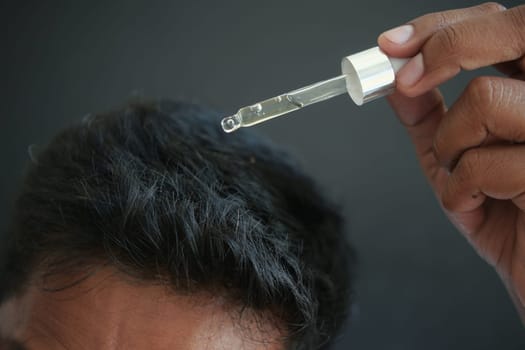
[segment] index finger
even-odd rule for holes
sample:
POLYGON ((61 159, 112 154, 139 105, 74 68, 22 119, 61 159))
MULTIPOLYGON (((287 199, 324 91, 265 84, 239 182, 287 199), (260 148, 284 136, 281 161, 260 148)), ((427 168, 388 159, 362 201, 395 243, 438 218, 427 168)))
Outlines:
POLYGON ((378 38, 378 46, 389 55, 395 57, 410 57, 414 56, 418 53, 425 42, 436 32, 446 27, 470 18, 476 17, 506 10, 504 6, 495 2, 488 2, 476 6, 426 14, 410 21, 406 24, 382 33, 378 38))
POLYGON ((417 56, 401 69, 397 76, 397 89, 408 96, 416 96, 428 91, 458 74, 462 69, 471 70, 521 58, 525 53, 525 4, 508 10, 470 18, 447 26, 437 31, 422 45, 421 54, 417 56))

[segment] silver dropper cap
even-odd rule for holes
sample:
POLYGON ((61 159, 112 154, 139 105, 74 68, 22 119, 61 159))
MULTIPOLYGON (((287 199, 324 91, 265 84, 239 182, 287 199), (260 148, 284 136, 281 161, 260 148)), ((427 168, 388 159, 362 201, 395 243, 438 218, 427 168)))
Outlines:
POLYGON ((409 59, 391 58, 381 51, 379 47, 375 47, 343 58, 341 65, 342 71, 346 78, 347 91, 352 99, 357 105, 361 105, 391 93, 395 87, 395 74, 409 59))

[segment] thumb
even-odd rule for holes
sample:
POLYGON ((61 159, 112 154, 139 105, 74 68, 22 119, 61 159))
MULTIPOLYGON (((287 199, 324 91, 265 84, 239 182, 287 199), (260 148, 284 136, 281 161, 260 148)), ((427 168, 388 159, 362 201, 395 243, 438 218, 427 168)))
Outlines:
POLYGON ((435 193, 439 195, 448 175, 445 169, 441 167, 433 152, 433 141, 435 133, 446 111, 446 107, 441 93, 435 89, 424 94, 414 98, 408 97, 397 92, 389 96, 388 100, 390 104, 402 123, 404 124, 415 147, 416 154, 425 175, 433 188, 435 193))

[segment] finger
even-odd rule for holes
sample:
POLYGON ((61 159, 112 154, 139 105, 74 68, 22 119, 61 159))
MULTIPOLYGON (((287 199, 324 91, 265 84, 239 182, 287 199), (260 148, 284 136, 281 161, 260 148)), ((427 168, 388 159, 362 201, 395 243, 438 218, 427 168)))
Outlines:
POLYGON ((433 143, 434 135, 442 118, 445 113, 446 109, 442 96, 438 90, 433 90, 423 95, 415 98, 410 98, 399 93, 395 93, 389 96, 388 100, 401 122, 405 125, 411 139, 415 147, 415 151, 423 171, 434 190, 438 192, 447 174, 445 170, 441 168, 433 152, 433 143))
POLYGON ((378 39, 378 43, 382 50, 394 57, 411 57, 420 51, 422 45, 431 35, 437 31, 454 23, 460 22, 478 16, 505 10, 505 7, 495 2, 490 2, 480 5, 467 8, 451 10, 428 14, 415 19, 402 26, 392 29, 381 34, 378 39))
MULTIPOLYGON (((435 90, 415 98, 410 98, 398 93, 391 95, 388 100, 401 121, 405 125, 413 143, 414 143, 417 156, 425 175, 436 192, 440 192, 440 187, 448 175, 440 166, 433 153, 433 141, 435 132, 446 110, 445 104, 439 91, 435 90)), ((440 29, 454 23, 489 13, 501 11, 505 8, 497 3, 489 3, 465 9, 454 10, 422 16, 412 21, 405 27, 394 31, 394 37, 385 33, 379 37, 378 42, 382 49, 392 56, 407 57, 412 56, 419 51, 424 42, 434 33, 440 29), (393 42, 400 38, 405 44, 399 45, 393 42), (391 38, 397 39, 391 42, 391 38)))
POLYGON ((443 118, 436 132, 433 143, 434 154, 442 166, 450 168, 460 156, 464 152, 469 149, 487 144, 491 139, 504 140, 508 142, 525 142, 525 82, 502 77, 481 77, 473 80, 443 118))
MULTIPOLYGON (((494 145, 489 147, 478 148, 467 151, 460 159, 457 166, 447 180, 440 195, 440 200, 448 215, 466 237, 473 245, 481 256, 496 267, 512 262, 502 260, 504 252, 514 249, 517 241, 514 236, 516 220, 501 220, 516 213, 516 205, 521 211, 525 210, 525 145, 494 145)), ((503 270, 510 271, 514 268, 505 268, 503 270)))
POLYGON ((408 62, 397 74, 397 89, 409 96, 416 96, 435 87, 456 75, 463 69, 470 70, 499 63, 517 60, 525 54, 525 6, 520 6, 512 9, 471 18, 463 21, 452 24, 437 31, 423 44, 421 52, 408 62))
POLYGON ((502 200, 512 200, 521 210, 525 209, 525 145, 495 145, 488 147, 471 149, 463 154, 454 170, 450 175, 441 193, 441 199, 443 207, 452 213, 466 213, 475 211, 482 206, 487 197, 502 200))

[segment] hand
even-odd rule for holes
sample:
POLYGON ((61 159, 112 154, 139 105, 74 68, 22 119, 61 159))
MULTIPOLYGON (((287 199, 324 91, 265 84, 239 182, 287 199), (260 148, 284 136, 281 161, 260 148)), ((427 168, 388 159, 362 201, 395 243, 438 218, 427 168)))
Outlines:
POLYGON ((395 30, 383 33, 378 40, 380 46, 388 55, 396 57, 414 57, 397 73, 397 92, 388 99, 400 119, 406 126, 424 172, 449 218, 484 259, 494 266, 510 291, 525 323, 525 81, 525 5, 507 10, 497 3, 488 3, 476 7, 431 14, 418 18, 395 30), (507 77, 478 77, 472 81, 448 111, 440 92, 435 88, 464 70, 470 70, 493 65, 507 77))

